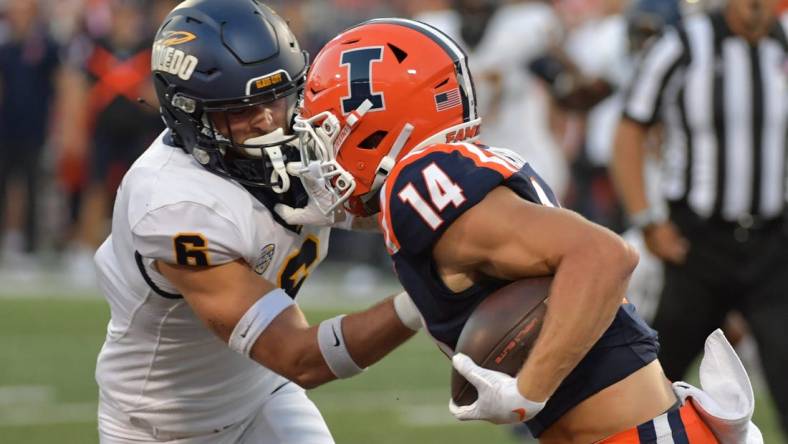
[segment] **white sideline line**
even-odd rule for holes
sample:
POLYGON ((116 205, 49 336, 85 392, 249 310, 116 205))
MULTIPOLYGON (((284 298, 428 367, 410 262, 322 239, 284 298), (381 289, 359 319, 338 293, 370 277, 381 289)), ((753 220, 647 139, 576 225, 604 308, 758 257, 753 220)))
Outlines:
POLYGON ((85 403, 69 403, 49 405, 25 405, 12 408, 0 408, 0 427, 19 426, 36 426, 57 424, 84 423, 96 422, 97 418, 97 405, 94 401, 85 403))
POLYGON ((450 425, 457 422, 450 413, 448 409, 449 390, 434 389, 420 390, 370 390, 335 392, 323 394, 317 393, 309 395, 321 411, 367 412, 379 410, 394 411, 398 418, 398 422, 404 425, 415 427, 426 427, 450 425))
MULTIPOLYGON (((310 394, 310 398, 324 411, 359 412, 382 410, 394 411, 401 424, 420 427, 451 424, 455 421, 451 416, 443 400, 448 398, 448 390, 427 389, 429 390, 352 390, 310 394)), ((21 386, 0 386, 0 427, 23 426, 36 426, 72 423, 90 423, 96 421, 97 402, 57 403, 54 387, 46 386, 23 385, 21 386)))
POLYGON ((42 425, 65 423, 94 422, 96 418, 97 402, 73 403, 57 403, 55 393, 55 388, 51 386, 33 385, 21 385, 19 386, 0 386, 0 427, 42 425))
POLYGON ((8 406, 15 407, 21 404, 44 404, 51 403, 54 399, 54 389, 48 386, 30 385, 22 385, 18 386, 0 386, 0 409, 8 406))
POLYGON ((399 403, 408 406, 436 403, 445 399, 448 404, 449 388, 445 390, 434 389, 416 390, 339 390, 326 393, 313 393, 307 392, 308 396, 321 408, 332 409, 338 408, 343 410, 347 408, 358 409, 394 409, 399 403))
POLYGON ((401 422, 408 425, 426 427, 441 425, 450 425, 457 424, 459 421, 452 416, 448 408, 448 401, 442 405, 425 405, 413 406, 405 408, 401 408, 399 413, 401 418, 401 422))

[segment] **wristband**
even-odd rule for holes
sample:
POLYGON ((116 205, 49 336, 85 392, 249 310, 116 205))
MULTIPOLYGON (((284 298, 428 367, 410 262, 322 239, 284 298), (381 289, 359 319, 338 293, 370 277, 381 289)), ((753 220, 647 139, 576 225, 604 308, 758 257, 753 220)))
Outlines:
POLYGON ((668 220, 668 215, 666 210, 662 207, 657 206, 655 207, 649 207, 634 214, 629 217, 629 221, 632 226, 639 229, 643 229, 649 226, 663 223, 668 220))
POLYGON ((333 318, 322 321, 318 328, 317 338, 320 351, 328 367, 337 378, 347 378, 355 375, 363 371, 352 358, 347 349, 342 330, 342 319, 346 315, 340 315, 333 318))

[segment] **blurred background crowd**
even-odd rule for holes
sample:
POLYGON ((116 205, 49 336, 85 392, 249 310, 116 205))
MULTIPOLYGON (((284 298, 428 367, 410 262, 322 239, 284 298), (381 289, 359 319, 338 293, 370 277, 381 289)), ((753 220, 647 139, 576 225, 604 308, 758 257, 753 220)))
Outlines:
MULTIPOLYGON (((0 276, 27 276, 30 281, 45 273, 60 273, 73 285, 91 286, 93 275, 92 254, 108 233, 113 197, 125 171, 163 128, 149 75, 151 42, 157 26, 178 0, 0 0, 0 276)), ((444 30, 467 50, 478 93, 484 143, 516 149, 547 180, 565 206, 622 234, 628 226, 608 172, 624 95, 644 45, 666 25, 675 25, 688 16, 724 4, 723 0, 274 0, 266 2, 289 21, 302 46, 314 56, 325 42, 344 28, 371 17, 396 16, 416 18, 444 30)), ((372 235, 339 232, 334 235, 328 261, 348 265, 348 282, 374 282, 377 277, 389 274, 389 263, 381 242, 372 235)), ((659 266, 658 261, 644 253, 636 280, 638 292, 659 293, 659 281, 643 270, 659 266)), ((639 308, 647 318, 654 310, 654 298, 644 297, 639 308)), ((633 243, 642 242, 635 231, 627 234, 633 243)), ((781 2, 781 11, 788 9, 788 1, 781 2)), ((647 174, 658 175, 657 167, 647 174)))
MULTIPOLYGON (((0 0, 0 269, 25 274, 65 267, 73 281, 90 283, 93 252, 107 235, 113 194, 126 169, 163 127, 148 74, 151 39, 159 23, 178 0, 0 0)), ((687 3, 676 0, 582 0, 529 1, 477 0, 276 0, 268 2, 289 21, 304 47, 314 56, 325 42, 341 30, 370 17, 393 16, 412 17, 433 24, 458 39, 469 52, 479 96, 485 143, 519 149, 562 197, 564 205, 620 232, 625 227, 606 170, 623 90, 640 46, 665 23, 676 23, 682 14, 713 5, 713 1, 687 3)), ((345 245, 340 259, 386 267, 387 260, 379 242, 369 242, 362 236, 333 243, 345 245)))

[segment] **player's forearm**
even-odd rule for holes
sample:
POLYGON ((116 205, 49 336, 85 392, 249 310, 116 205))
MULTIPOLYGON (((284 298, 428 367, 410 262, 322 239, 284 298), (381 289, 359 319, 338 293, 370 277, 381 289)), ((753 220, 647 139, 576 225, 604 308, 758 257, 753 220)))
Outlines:
MULTIPOLYGON (((380 360, 392 350, 414 335, 415 331, 405 326, 394 310, 391 297, 364 311, 348 315, 341 319, 341 340, 348 352, 355 366, 363 369, 380 360)), ((313 326, 298 333, 298 338, 290 338, 289 365, 283 366, 288 370, 282 374, 305 388, 314 388, 338 378, 329 366, 318 342, 319 326, 313 326)), ((338 344, 340 341, 339 336, 335 336, 338 344)))
POLYGON ((415 331, 405 326, 395 311, 392 298, 387 298, 374 306, 362 312, 351 314, 344 318, 342 326, 348 350, 356 363, 361 367, 366 367, 378 361, 415 334, 415 331))
POLYGON ((611 171, 614 182, 618 193, 628 214, 635 214, 645 209, 649 206, 646 193, 644 172, 645 152, 644 144, 647 132, 647 128, 626 119, 622 119, 616 135, 611 171))
POLYGON ((317 387, 327 382, 337 379, 337 377, 328 366, 322 355, 318 344, 317 337, 318 326, 312 326, 300 334, 301 341, 291 339, 291 344, 283 344, 282 347, 287 347, 291 349, 290 358, 284 366, 287 370, 281 374, 304 388, 309 389, 317 387), (297 347, 297 342, 301 342, 301 347, 297 347))
POLYGON ((609 326, 624 296, 629 277, 637 262, 637 255, 622 240, 585 246, 584 251, 565 257, 557 269, 551 289, 546 319, 534 348, 518 377, 518 387, 523 396, 534 401, 541 401, 552 395, 563 380, 578 364, 609 326))

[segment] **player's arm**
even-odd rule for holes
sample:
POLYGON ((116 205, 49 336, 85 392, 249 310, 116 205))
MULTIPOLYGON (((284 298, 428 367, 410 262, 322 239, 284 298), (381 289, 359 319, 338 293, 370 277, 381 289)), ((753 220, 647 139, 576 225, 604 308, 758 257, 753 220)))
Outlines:
POLYGON ((687 240, 682 237, 677 227, 668 220, 667 214, 654 204, 648 202, 644 170, 644 163, 646 155, 646 142, 650 129, 658 119, 665 87, 673 77, 679 65, 688 63, 687 43, 679 31, 669 28, 650 46, 641 60, 637 75, 633 78, 627 95, 624 101, 623 117, 617 131, 612 161, 612 176, 625 208, 633 225, 643 230, 644 238, 647 246, 655 255, 664 260, 675 263, 682 263, 685 259, 689 246, 687 240))
POLYGON ((527 202, 506 187, 498 187, 454 222, 439 239, 433 251, 435 261, 443 278, 450 280, 452 276, 482 274, 510 280, 542 275, 554 275, 546 317, 541 332, 527 361, 517 377, 517 386, 523 397, 538 402, 548 398, 609 326, 623 298, 628 280, 637 263, 638 254, 616 234, 583 218, 572 211, 527 202))
POLYGON ((645 176, 644 169, 646 154, 645 143, 649 127, 624 117, 618 127, 614 148, 611 171, 617 191, 628 214, 633 215, 647 209, 648 205, 647 195, 645 187, 645 176))
POLYGON ((350 376, 379 360, 415 333, 405 323, 412 325, 415 307, 407 307, 407 295, 388 298, 364 311, 325 321, 317 326, 310 326, 299 308, 282 290, 253 272, 245 262, 237 260, 217 266, 203 267, 175 265, 159 261, 155 262, 158 270, 176 286, 195 312, 209 328, 232 348, 306 388, 311 388, 340 377, 350 376))
POLYGON ((650 127, 624 117, 617 130, 612 161, 612 176, 629 218, 636 227, 642 229, 647 247, 659 258, 675 263, 683 263, 689 247, 687 240, 682 237, 677 227, 669 221, 666 214, 656 211, 657 207, 648 202, 645 177, 646 141, 650 127))

